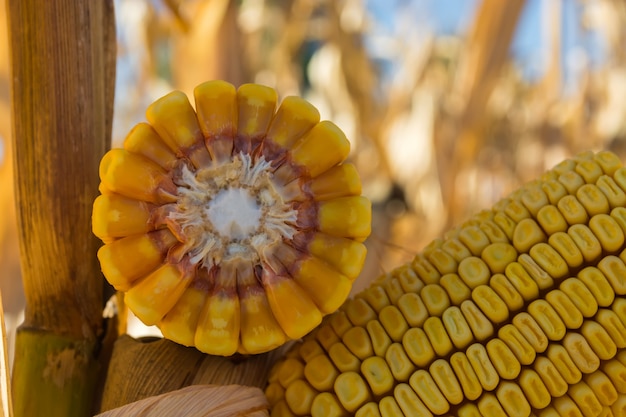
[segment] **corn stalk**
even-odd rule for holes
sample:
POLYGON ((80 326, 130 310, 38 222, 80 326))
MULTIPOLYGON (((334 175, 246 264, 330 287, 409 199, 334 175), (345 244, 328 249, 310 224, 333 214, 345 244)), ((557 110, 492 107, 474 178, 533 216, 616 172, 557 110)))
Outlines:
POLYGON ((103 332, 102 309, 103 282, 95 255, 99 242, 91 235, 91 204, 97 194, 98 180, 97 168, 99 159, 108 146, 111 128, 115 64, 115 39, 112 1, 61 0, 53 2, 31 0, 17 1, 7 3, 11 66, 13 129, 17 211, 23 280, 26 300, 25 322, 18 330, 13 375, 13 397, 16 416, 82 416, 91 414, 99 368, 97 360, 100 339, 103 332))

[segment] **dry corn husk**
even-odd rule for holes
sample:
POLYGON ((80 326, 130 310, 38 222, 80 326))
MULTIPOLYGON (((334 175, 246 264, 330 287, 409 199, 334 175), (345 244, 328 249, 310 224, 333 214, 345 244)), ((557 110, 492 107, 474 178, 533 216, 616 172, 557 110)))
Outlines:
POLYGON ((207 385, 195 385, 157 396, 150 397, 100 414, 95 417, 115 417, 130 416, 139 417, 166 416, 175 417, 179 416, 216 417, 245 416, 254 417, 268 416, 268 403, 263 393, 259 388, 236 385, 219 386, 207 385))

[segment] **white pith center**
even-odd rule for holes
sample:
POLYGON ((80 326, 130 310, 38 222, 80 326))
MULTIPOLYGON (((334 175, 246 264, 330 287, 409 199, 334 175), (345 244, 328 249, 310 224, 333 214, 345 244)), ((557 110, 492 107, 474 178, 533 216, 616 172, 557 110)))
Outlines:
POLYGON ((213 225, 216 231, 222 236, 230 236, 235 239, 243 239, 255 232, 259 225, 259 221, 261 214, 261 210, 254 198, 250 195, 249 191, 241 188, 227 188, 221 190, 208 204, 205 210, 208 219, 213 225))
POLYGON ((249 154, 240 153, 227 163, 200 169, 193 172, 184 165, 181 178, 177 181, 179 197, 174 209, 169 216, 169 220, 176 224, 186 252, 189 256, 192 264, 200 264, 208 269, 225 261, 239 259, 258 263, 264 260, 267 248, 285 239, 291 239, 294 235, 297 212, 292 206, 284 201, 272 179, 271 164, 262 157, 254 162, 249 154))

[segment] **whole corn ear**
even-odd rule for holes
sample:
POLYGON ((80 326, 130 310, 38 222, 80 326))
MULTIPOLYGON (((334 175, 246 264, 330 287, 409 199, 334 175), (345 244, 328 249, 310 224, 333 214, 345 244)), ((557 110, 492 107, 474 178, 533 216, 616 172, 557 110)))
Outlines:
POLYGON ((347 301, 337 312, 326 317, 320 326, 292 347, 285 358, 273 368, 265 391, 272 408, 272 416, 495 416, 626 416, 626 172, 617 156, 608 152, 588 153, 567 160, 525 186, 431 243, 409 263, 379 278, 367 289, 347 301))
POLYGON ((319 112, 309 103, 297 97, 286 97, 278 107, 275 90, 250 83, 237 88, 223 81, 210 81, 195 88, 195 111, 185 94, 176 91, 156 101, 147 110, 148 123, 141 123, 129 132, 122 149, 112 149, 100 162, 101 195, 93 202, 93 232, 106 244, 97 252, 105 278, 118 290, 125 292, 125 303, 146 324, 159 326, 166 338, 208 353, 227 356, 236 353, 261 353, 301 337, 320 324, 323 316, 336 311, 348 296, 354 280, 362 268, 366 251, 362 242, 370 233, 371 205, 362 195, 360 181, 353 164, 343 163, 349 152, 349 141, 335 124, 320 120, 319 112))

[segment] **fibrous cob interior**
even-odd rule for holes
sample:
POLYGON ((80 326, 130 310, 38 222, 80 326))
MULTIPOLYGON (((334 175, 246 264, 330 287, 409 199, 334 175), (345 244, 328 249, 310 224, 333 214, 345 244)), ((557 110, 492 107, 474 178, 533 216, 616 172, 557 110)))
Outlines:
POLYGON ((325 318, 321 326, 293 347, 272 372, 265 392, 272 406, 272 416, 434 416, 586 416, 626 416, 626 172, 617 156, 609 152, 588 152, 560 164, 536 181, 528 184, 430 244, 409 263, 379 278, 367 289, 346 302, 339 311, 325 318))
POLYGON ((153 103, 147 110, 148 123, 140 123, 126 137, 123 149, 113 149, 103 156, 100 166, 101 192, 93 207, 93 232, 106 243, 97 253, 104 275, 116 289, 125 292, 125 303, 146 325, 158 325, 166 338, 211 354, 258 353, 268 351, 292 339, 300 338, 320 323, 324 315, 334 312, 345 300, 363 264, 366 250, 361 242, 370 234, 371 203, 360 195, 361 184, 353 164, 343 163, 349 152, 349 141, 335 124, 321 120, 318 112, 310 103, 297 97, 286 97, 276 109, 277 97, 275 90, 250 83, 237 88, 223 81, 210 81, 195 88, 195 110, 182 92, 173 92, 153 103))

